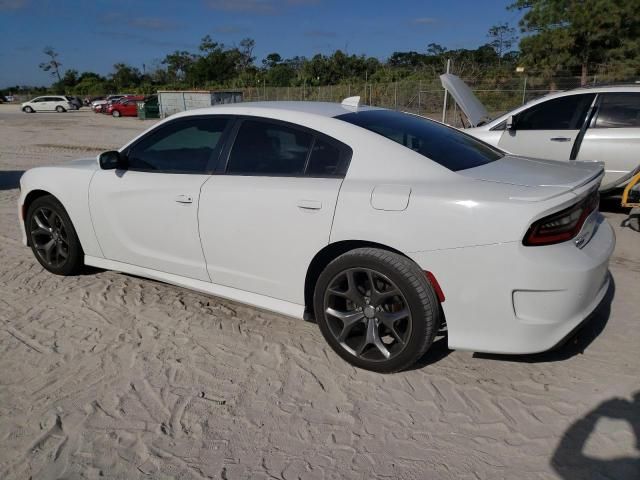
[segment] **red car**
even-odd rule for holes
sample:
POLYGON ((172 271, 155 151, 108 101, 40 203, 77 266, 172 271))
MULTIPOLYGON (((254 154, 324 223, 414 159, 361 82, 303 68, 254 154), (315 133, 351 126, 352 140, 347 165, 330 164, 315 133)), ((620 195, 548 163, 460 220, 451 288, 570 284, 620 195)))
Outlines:
POLYGON ((137 116, 137 102, 144 100, 145 96, 130 96, 120 99, 119 101, 112 104, 108 105, 104 113, 111 115, 114 117, 127 116, 137 116))

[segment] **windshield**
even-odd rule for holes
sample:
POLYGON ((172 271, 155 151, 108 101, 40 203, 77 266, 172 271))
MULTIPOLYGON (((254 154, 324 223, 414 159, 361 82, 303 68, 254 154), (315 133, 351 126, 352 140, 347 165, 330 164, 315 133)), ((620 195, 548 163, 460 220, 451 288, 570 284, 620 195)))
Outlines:
POLYGON ((336 118, 361 127, 381 135, 402 145, 428 158, 453 171, 468 169, 489 163, 502 158, 504 154, 500 151, 458 130, 418 116, 389 110, 366 110, 341 115, 336 118))

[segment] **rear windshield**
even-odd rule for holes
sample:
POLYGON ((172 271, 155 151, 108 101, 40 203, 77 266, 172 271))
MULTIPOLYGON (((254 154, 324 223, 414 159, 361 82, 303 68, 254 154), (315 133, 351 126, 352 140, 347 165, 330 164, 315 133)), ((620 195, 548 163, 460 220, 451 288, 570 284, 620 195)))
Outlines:
POLYGON ((404 146, 428 158, 453 171, 468 169, 483 165, 502 158, 502 152, 476 139, 453 128, 414 115, 388 110, 367 110, 340 115, 335 118, 348 122, 379 134, 404 146))

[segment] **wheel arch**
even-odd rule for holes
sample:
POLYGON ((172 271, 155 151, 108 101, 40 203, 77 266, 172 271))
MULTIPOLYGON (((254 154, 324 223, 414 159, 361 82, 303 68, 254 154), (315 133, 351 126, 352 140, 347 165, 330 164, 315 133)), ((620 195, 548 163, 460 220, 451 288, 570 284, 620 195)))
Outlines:
POLYGON ((312 318, 314 314, 313 301, 313 297, 316 284, 321 272, 325 269, 328 264, 341 255, 355 249, 362 248, 376 248, 396 253, 410 259, 406 254, 392 247, 382 244, 374 242, 361 240, 343 240, 329 244, 319 251, 310 262, 305 278, 304 290, 305 312, 305 318, 312 318))
MULTIPOLYGON (((68 211, 61 200, 52 193, 48 191, 41 189, 34 189, 29 192, 26 196, 21 208, 22 219, 25 230, 26 233, 27 229, 27 214, 29 209, 33 202, 37 199, 45 196, 49 196, 53 197, 56 201, 60 203, 67 213, 69 215, 68 211)), ((27 244, 29 246, 31 246, 30 241, 30 236, 26 234, 27 244)))

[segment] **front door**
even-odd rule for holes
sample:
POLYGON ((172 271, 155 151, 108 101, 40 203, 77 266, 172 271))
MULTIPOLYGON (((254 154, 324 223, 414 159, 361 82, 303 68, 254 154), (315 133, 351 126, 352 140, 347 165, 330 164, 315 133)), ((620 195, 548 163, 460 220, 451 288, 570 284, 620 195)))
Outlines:
POLYGON ((555 160, 570 160, 573 147, 577 140, 587 114, 595 98, 595 94, 578 94, 552 99, 535 105, 517 114, 514 118, 514 128, 504 130, 498 145, 502 149, 517 155, 555 160))
POLYGON ((328 244, 338 193, 350 156, 350 149, 337 141, 291 125, 267 120, 246 119, 241 121, 225 171, 210 178, 202 188, 199 217, 201 238, 211 280, 215 283, 299 304, 304 304, 304 286, 306 271, 315 254, 328 244))
POLYGON ((209 281, 198 230, 198 212, 201 186, 208 180, 220 150, 227 120, 219 117, 188 117, 167 123, 146 135, 125 151, 129 165, 126 170, 99 170, 91 181, 89 201, 94 228, 105 258, 137 266, 205 281, 209 281))

